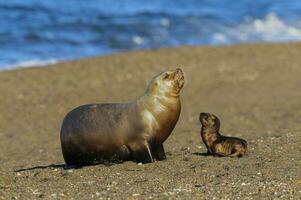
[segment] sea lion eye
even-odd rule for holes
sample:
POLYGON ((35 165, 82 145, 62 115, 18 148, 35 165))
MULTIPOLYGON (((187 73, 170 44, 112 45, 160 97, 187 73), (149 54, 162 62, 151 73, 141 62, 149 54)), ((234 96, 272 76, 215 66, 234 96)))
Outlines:
POLYGON ((166 72, 163 76, 163 79, 168 79, 169 78, 169 74, 167 73, 166 72))

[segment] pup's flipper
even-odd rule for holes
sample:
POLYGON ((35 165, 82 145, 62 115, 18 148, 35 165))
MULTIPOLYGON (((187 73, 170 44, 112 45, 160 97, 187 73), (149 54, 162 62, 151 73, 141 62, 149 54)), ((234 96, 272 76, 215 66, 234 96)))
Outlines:
POLYGON ((229 155, 227 156, 232 157, 239 157, 239 158, 243 156, 244 156, 245 152, 236 151, 236 152, 229 155))
POLYGON ((227 155, 222 152, 216 152, 212 155, 219 157, 226 157, 227 155))

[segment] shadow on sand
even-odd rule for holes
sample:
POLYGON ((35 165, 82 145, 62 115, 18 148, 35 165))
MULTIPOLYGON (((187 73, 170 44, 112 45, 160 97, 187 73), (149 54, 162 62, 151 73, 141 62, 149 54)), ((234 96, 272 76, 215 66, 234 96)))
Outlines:
POLYGON ((57 168, 65 170, 74 169, 79 169, 85 167, 93 166, 103 164, 101 165, 107 166, 111 166, 115 164, 120 164, 120 162, 104 162, 104 161, 102 162, 92 163, 84 165, 77 165, 79 166, 72 165, 72 166, 64 164, 57 164, 43 165, 26 168, 23 168, 15 170, 13 171, 16 172, 31 171, 41 169, 53 169, 57 168))
POLYGON ((213 156, 213 155, 207 152, 202 153, 196 152, 194 153, 192 154, 194 155, 207 157, 208 156, 213 156))
POLYGON ((18 172, 29 171, 40 169, 47 169, 56 168, 60 168, 66 170, 66 169, 70 169, 70 167, 68 167, 64 164, 50 164, 52 165, 36 166, 28 168, 23 168, 15 170, 14 171, 14 172, 18 172))

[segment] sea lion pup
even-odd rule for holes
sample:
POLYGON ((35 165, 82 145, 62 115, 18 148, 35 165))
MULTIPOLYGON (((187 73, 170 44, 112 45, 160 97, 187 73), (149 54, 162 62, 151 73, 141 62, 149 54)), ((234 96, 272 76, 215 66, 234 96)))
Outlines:
POLYGON ((209 113, 205 113, 201 112, 199 118, 202 125, 201 134, 202 139, 205 144, 207 149, 207 153, 216 156, 221 156, 240 157, 244 156, 247 150, 247 142, 244 140, 239 138, 222 136, 219 132, 220 126, 220 120, 214 115, 209 113))
POLYGON ((62 125, 60 134, 62 151, 64 159, 67 165, 76 166, 94 164, 107 161, 120 162, 128 160, 134 160, 138 162, 148 163, 157 160, 162 160, 166 158, 163 146, 163 142, 166 140, 173 130, 177 122, 180 115, 181 107, 179 94, 184 84, 184 75, 182 69, 178 69, 161 73, 154 77, 149 84, 144 95, 132 102, 128 103, 117 103, 95 104, 82 105, 69 112, 64 119, 62 125))

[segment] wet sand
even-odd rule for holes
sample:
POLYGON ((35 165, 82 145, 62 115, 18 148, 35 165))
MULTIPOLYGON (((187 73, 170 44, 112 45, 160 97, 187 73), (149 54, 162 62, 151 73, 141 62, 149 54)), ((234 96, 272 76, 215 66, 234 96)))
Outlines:
POLYGON ((31 68, 0 72, 0 199, 114 199, 118 198, 131 199, 222 199, 301 199, 301 43, 291 44, 260 44, 219 47, 183 47, 172 49, 161 49, 127 53, 60 63, 49 67, 31 68), (167 153, 167 160, 150 164, 139 165, 133 162, 126 162, 122 164, 89 166, 79 169, 64 170, 59 137, 61 121, 69 110, 82 104, 101 102, 121 102, 130 101, 143 94, 149 80, 159 72, 181 66, 186 74, 187 82, 181 96, 182 102, 182 112, 177 126, 164 145, 167 153), (206 149, 200 138, 199 132, 201 127, 197 117, 201 111, 215 113, 221 120, 221 134, 245 138, 248 142, 249 154, 241 159, 231 158, 218 158, 204 155, 206 149))

